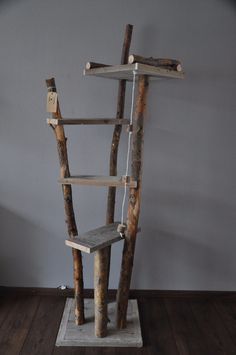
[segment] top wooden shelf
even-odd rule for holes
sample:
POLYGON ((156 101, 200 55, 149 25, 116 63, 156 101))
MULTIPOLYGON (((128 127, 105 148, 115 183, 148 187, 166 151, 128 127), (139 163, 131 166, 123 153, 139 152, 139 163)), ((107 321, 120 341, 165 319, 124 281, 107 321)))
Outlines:
POLYGON ((107 78, 120 80, 123 79, 130 81, 134 80, 133 79, 133 71, 135 70, 138 75, 148 75, 152 79, 169 78, 184 79, 184 72, 179 72, 175 70, 168 69, 156 67, 144 64, 135 63, 133 64, 118 65, 99 67, 100 68, 86 69, 84 71, 84 75, 92 75, 107 78))

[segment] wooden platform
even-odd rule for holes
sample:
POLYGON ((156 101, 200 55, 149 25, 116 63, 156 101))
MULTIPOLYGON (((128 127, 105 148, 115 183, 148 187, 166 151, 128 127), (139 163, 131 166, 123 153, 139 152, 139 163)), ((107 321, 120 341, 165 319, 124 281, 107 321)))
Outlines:
POLYGON ((169 78, 184 79, 184 73, 169 69, 161 68, 139 63, 135 63, 133 64, 117 65, 84 70, 84 75, 92 75, 107 78, 120 80, 123 79, 130 81, 134 80, 133 79, 133 71, 135 70, 138 75, 148 75, 152 79, 169 78))
MULTIPOLYGON (((67 178, 61 178, 57 181, 62 184, 74 184, 81 185, 100 186, 109 186, 120 187, 125 186, 125 182, 123 178, 118 176, 108 176, 88 175, 79 175, 77 176, 71 176, 67 178)), ((134 188, 138 187, 137 186, 137 181, 136 181, 131 178, 129 182, 127 182, 127 186, 134 188)))
POLYGON ((71 247, 82 251, 87 253, 91 253, 97 250, 101 249, 114 243, 123 239, 117 231, 117 229, 119 222, 115 222, 117 223, 110 224, 87 232, 72 239, 66 239, 65 242, 66 245, 71 247))
POLYGON ((123 330, 117 330, 115 326, 115 312, 116 304, 113 302, 108 304, 108 314, 110 321, 108 324, 108 336, 104 338, 97 338, 94 334, 94 301, 90 299, 85 299, 85 311, 86 323, 81 326, 76 326, 74 320, 74 299, 68 297, 67 299, 61 323, 56 342, 56 346, 69 346, 102 347, 142 347, 142 339, 139 318, 138 308, 136 300, 129 300, 127 316, 127 328, 123 330))
POLYGON ((48 118, 47 121, 48 124, 57 125, 129 125, 129 120, 124 118, 120 119, 112 118, 64 118, 62 119, 48 118))

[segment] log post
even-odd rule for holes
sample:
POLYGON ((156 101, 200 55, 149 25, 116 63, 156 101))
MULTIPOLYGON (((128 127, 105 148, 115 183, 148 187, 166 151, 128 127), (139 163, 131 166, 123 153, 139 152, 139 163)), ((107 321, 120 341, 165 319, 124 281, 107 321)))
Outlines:
POLYGON ((108 275, 107 271, 108 265, 107 248, 103 248, 95 252, 94 261, 94 294, 95 316, 95 336, 100 337, 105 337, 107 334, 107 324, 108 320, 107 309, 107 279, 108 275))
POLYGON ((178 60, 166 58, 158 58, 148 57, 148 58, 133 54, 129 56, 128 60, 129 64, 138 63, 145 64, 157 67, 162 67, 170 69, 180 71, 178 72, 182 71, 182 67, 180 61, 178 60))
MULTIPOLYGON (((84 311, 83 288, 83 271, 81 251, 72 248, 73 264, 74 279, 75 297, 75 322, 78 326, 84 323, 84 311)), ((51 125, 55 134, 57 144, 57 148, 59 157, 60 169, 60 177, 65 178, 70 176, 69 164, 68 160, 66 139, 64 130, 63 126, 56 125, 56 126, 51 125)), ((72 191, 71 185, 62 185, 62 189, 64 200, 64 206, 66 221, 68 232, 69 237, 72 238, 78 235, 73 206, 72 191)), ((51 91, 56 92, 55 78, 52 78, 45 81, 49 92, 51 91)), ((62 118, 60 109, 59 105, 59 101, 57 101, 57 111, 52 114, 53 118, 60 119, 62 118)))
POLYGON ((130 285, 133 265, 137 228, 138 230, 138 224, 140 208, 141 186, 142 171, 143 149, 144 123, 144 114, 145 110, 148 85, 148 77, 144 75, 140 75, 138 81, 138 93, 136 101, 136 105, 133 123, 132 157, 131 158, 131 176, 137 180, 138 184, 138 188, 130 188, 127 219, 127 230, 125 238, 122 259, 120 278, 117 296, 117 327, 121 329, 126 327, 126 318, 128 303, 130 285))
MULTIPOLYGON (((112 140, 111 145, 110 157, 109 170, 109 176, 117 176, 117 163, 119 143, 122 129, 122 125, 116 125, 114 128, 112 140)), ((125 99, 126 87, 126 80, 120 80, 119 82, 118 91, 117 102, 116 119, 122 119, 124 116, 125 99)), ((107 204, 106 220, 106 224, 114 223, 115 204, 116 194, 116 187, 109 187, 108 191, 107 204)), ((121 64, 127 64, 128 62, 129 51, 131 43, 132 33, 133 29, 133 25, 127 23, 126 27, 121 56, 121 64)), ((111 250, 111 246, 107 247, 108 259, 108 273, 107 282, 109 283, 110 258, 111 250)), ((108 289, 108 283, 107 286, 108 289)))

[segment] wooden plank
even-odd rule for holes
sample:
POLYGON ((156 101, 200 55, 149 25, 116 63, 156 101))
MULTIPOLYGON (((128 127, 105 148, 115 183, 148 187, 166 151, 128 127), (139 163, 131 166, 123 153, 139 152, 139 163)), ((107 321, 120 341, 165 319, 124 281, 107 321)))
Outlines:
POLYGON ((18 296, 15 300, 10 311, 8 313, 1 327, 0 336, 0 354, 20 354, 20 351, 24 343, 28 333, 30 327, 38 306, 40 298, 37 296, 27 296, 29 297, 22 296, 18 296))
POLYGON ((183 300, 167 299, 164 301, 166 307, 171 326, 173 330, 177 348, 180 355, 212 355, 216 353, 212 352, 202 335, 201 328, 196 324, 193 313, 192 313, 190 304, 188 300, 183 300))
POLYGON ((90 69, 88 70, 84 69, 84 75, 91 75, 120 80, 122 79, 130 81, 134 80, 133 79, 133 71, 136 71, 137 75, 147 75, 153 78, 169 78, 184 79, 184 72, 177 72, 179 71, 164 68, 160 68, 144 64, 138 63, 133 64, 115 65, 106 67, 90 69))
POLYGON ((58 126, 66 125, 129 125, 129 120, 124 118, 123 119, 109 118, 96 118, 98 119, 90 118, 65 118, 61 119, 49 118, 47 120, 47 124, 54 125, 60 125, 58 126))
POLYGON ((78 249, 87 253, 91 253, 97 250, 101 249, 114 243, 123 239, 117 231, 118 222, 115 223, 111 224, 110 224, 90 231, 80 235, 77 237, 73 239, 67 239, 65 242, 66 245, 74 248, 78 249))
POLYGON ((214 301, 214 305, 227 330, 231 337, 231 338, 236 346, 236 302, 231 300, 227 300, 227 301, 220 299, 218 299, 214 301))
POLYGON ((163 299, 154 298, 152 299, 148 299, 144 298, 139 300, 140 319, 142 326, 142 331, 144 342, 144 346, 148 354, 169 355, 179 355, 175 341, 175 340, 163 299))
POLYGON ((191 308, 197 323, 202 332, 202 341, 206 341, 208 345, 208 350, 207 354, 221 355, 225 354, 230 355, 236 355, 236 347, 232 339, 224 325, 221 318, 212 304, 213 303, 208 301, 192 300, 191 303, 191 308))
MULTIPOLYGON (((140 328, 139 314, 137 304, 137 300, 130 300, 128 310, 128 326, 125 332, 121 332, 116 329, 115 320, 115 302, 108 303, 108 317, 110 321, 108 324, 108 336, 104 338, 96 337, 94 333, 94 299, 85 299, 85 305, 87 322, 81 326, 76 326, 73 321, 72 317, 74 305, 72 299, 67 299, 61 323, 56 342, 56 346, 60 346, 66 352, 62 355, 67 354, 66 349, 73 349, 73 346, 77 348, 77 355, 85 346, 86 350, 86 355, 111 354, 115 354, 119 353, 119 347, 123 349, 122 354, 145 354, 142 350, 138 351, 138 347, 142 346, 142 338, 140 328), (125 352, 125 348, 129 348, 129 351, 125 352), (103 347, 107 348, 107 352, 104 351, 103 347), (134 351, 131 350, 134 346, 134 351)), ((170 355, 176 355, 174 354, 167 354, 170 355)))
MULTIPOLYGON (((61 178, 57 181, 62 184, 76 184, 80 185, 99 186, 113 186, 118 187, 125 186, 125 183, 122 177, 114 176, 107 176, 87 175, 79 175, 77 176, 72 176, 65 178, 61 178)), ((137 181, 134 180, 134 179, 130 178, 130 180, 127 184, 127 186, 134 188, 138 187, 137 186, 137 181)))
POLYGON ((65 303, 65 297, 48 296, 40 298, 40 303, 31 326, 25 342, 21 351, 21 355, 35 355, 52 354, 55 344, 56 337, 65 303))

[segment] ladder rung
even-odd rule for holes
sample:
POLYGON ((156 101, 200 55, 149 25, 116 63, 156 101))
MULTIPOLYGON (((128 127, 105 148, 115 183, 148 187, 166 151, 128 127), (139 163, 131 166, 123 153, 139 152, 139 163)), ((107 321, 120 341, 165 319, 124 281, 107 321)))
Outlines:
POLYGON ((120 119, 112 118, 96 118, 98 119, 90 118, 80 118, 82 119, 76 118, 66 118, 62 119, 48 118, 47 121, 48 124, 57 125, 129 125, 129 120, 124 118, 120 119))
POLYGON ((87 175, 80 175, 78 176, 71 176, 67 178, 61 178, 57 181, 62 184, 76 184, 80 185, 101 186, 112 186, 114 187, 125 186, 125 184, 130 187, 135 188, 137 187, 137 181, 135 181, 131 176, 127 182, 126 183, 124 177, 114 176, 107 176, 87 175))
POLYGON ((99 249, 101 249, 114 243, 121 240, 122 238, 119 233, 118 231, 117 233, 118 222, 111 224, 89 231, 72 239, 66 239, 65 244, 73 248, 78 249, 82 251, 87 253, 91 253, 99 249))

